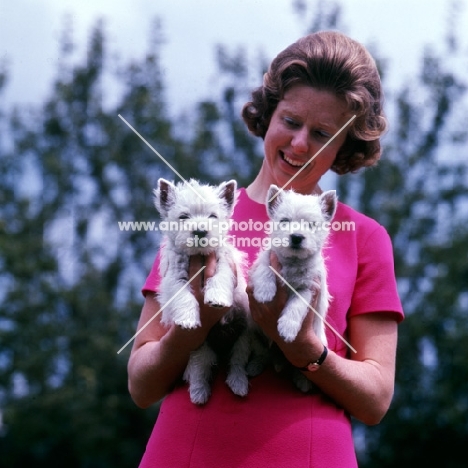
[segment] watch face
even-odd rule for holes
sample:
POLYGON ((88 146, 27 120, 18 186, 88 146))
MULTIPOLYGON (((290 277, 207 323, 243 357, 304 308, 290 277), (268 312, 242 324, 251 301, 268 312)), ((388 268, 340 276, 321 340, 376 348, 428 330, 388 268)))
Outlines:
POLYGON ((318 370, 320 366, 318 363, 311 363, 307 365, 307 370, 311 372, 318 370))

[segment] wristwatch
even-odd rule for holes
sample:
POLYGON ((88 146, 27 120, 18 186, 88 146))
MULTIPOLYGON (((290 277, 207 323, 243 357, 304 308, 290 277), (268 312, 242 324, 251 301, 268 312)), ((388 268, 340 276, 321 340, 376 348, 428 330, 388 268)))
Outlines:
POLYGON ((315 361, 309 362, 306 366, 302 367, 295 367, 298 369, 302 371, 314 372, 314 371, 318 370, 325 360, 328 354, 328 349, 325 345, 322 353, 319 358, 315 361))

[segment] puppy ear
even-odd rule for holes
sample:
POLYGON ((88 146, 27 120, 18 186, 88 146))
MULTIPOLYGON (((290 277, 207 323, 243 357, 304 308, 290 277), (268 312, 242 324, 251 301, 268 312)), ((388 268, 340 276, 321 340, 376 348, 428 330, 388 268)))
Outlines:
POLYGON ((273 218, 274 213, 277 207, 281 202, 283 194, 283 190, 276 185, 272 184, 269 188, 266 201, 267 209, 268 214, 270 218, 273 218))
POLYGON ((161 215, 166 215, 168 211, 174 202, 175 192, 175 185, 172 183, 162 178, 158 179, 158 188, 153 191, 154 195, 154 203, 157 209, 161 215))
POLYGON ((320 200, 321 210, 323 214, 326 221, 331 221, 335 214, 337 206, 337 196, 335 190, 331 190, 321 193, 320 200))
POLYGON ((232 212, 237 198, 236 196, 237 192, 236 193, 237 187, 237 182, 234 180, 229 180, 231 181, 221 183, 218 190, 218 194, 220 198, 225 200, 229 212, 232 212))

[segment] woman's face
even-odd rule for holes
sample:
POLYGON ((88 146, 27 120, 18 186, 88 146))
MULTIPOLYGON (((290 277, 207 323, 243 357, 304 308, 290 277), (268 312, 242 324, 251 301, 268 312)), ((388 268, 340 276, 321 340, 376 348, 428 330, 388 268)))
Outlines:
POLYGON ((346 139, 347 129, 343 130, 326 148, 320 151, 323 147, 351 117, 345 101, 331 92, 319 90, 305 85, 296 85, 288 90, 278 105, 272 116, 264 141, 266 168, 269 172, 271 180, 279 187, 292 188, 301 193, 312 193, 323 174, 328 171, 334 161, 338 151, 346 139), (312 161, 301 172, 301 167, 311 160, 312 161), (291 181, 296 174, 298 175, 291 181))

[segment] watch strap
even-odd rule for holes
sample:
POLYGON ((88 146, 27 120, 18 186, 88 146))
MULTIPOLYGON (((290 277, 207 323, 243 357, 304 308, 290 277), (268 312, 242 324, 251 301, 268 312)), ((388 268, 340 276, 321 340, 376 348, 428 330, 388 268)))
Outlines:
POLYGON ((328 354, 328 349, 325 345, 322 353, 318 359, 314 361, 309 362, 306 366, 302 367, 295 367, 298 369, 302 371, 307 371, 312 372, 318 370, 325 360, 328 354))

